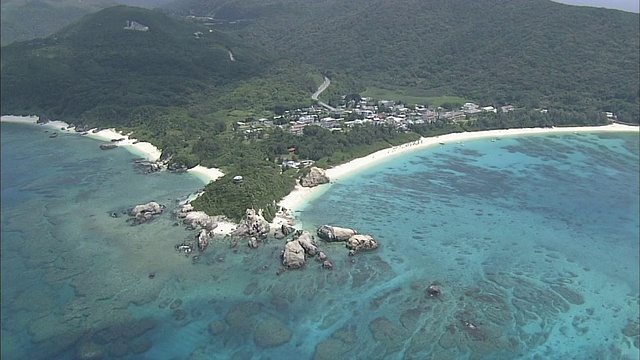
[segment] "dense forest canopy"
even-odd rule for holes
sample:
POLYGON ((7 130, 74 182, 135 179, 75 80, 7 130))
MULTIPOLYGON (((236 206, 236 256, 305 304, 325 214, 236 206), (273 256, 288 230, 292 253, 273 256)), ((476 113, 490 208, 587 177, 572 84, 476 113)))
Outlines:
POLYGON ((149 8, 155 8, 171 1, 169 0, 50 0, 2 0, 1 5, 1 42, 3 46, 18 41, 24 41, 48 36, 66 26, 71 24, 87 14, 119 4, 149 8))
POLYGON ((260 1, 254 0, 176 1, 171 9, 177 13, 207 15, 230 21, 243 20, 233 31, 243 38, 269 48, 276 48, 286 56, 296 57, 330 72, 335 78, 358 77, 360 87, 418 88, 439 95, 456 95, 482 102, 513 103, 532 106, 561 106, 567 109, 587 108, 614 111, 629 121, 638 121, 639 40, 639 14, 612 10, 564 5, 547 0, 446 1, 442 0, 356 0, 347 2, 340 0, 313 1, 299 0, 260 1))

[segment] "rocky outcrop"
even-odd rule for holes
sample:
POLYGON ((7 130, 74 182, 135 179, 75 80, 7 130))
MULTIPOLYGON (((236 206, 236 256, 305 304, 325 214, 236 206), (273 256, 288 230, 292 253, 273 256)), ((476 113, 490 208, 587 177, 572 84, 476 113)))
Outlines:
POLYGON ((318 252, 318 248, 315 244, 315 242, 312 235, 307 231, 301 231, 296 239, 296 241, 300 244, 307 254, 311 256, 315 256, 318 252))
POLYGON ((258 245, 258 241, 256 237, 250 237, 248 241, 248 247, 253 249, 258 248, 259 244, 258 245))
POLYGON ((183 223, 192 229, 202 228, 210 231, 215 229, 217 227, 217 223, 214 218, 201 211, 194 211, 186 214, 183 219, 183 223))
POLYGON ((188 168, 187 166, 183 164, 172 163, 167 166, 167 171, 175 173, 180 173, 187 172, 188 168))
POLYGON ((209 243, 209 239, 213 236, 213 231, 211 230, 202 229, 198 235, 197 236, 197 245, 198 249, 200 252, 205 251, 209 243))
POLYGON ((346 247, 357 252, 361 250, 372 250, 378 248, 378 244, 371 236, 367 235, 354 235, 347 240, 346 247))
POLYGON ((300 180, 300 185, 304 187, 314 187, 323 184, 328 183, 330 180, 323 169, 316 167, 311 167, 310 172, 303 176, 300 180))
POLYGON ((285 244, 285 248, 282 254, 283 259, 282 264, 288 268, 294 269, 303 267, 306 263, 305 256, 305 251, 298 241, 294 240, 295 241, 290 241, 285 244))
POLYGON ((165 165, 161 162, 151 161, 149 161, 145 159, 137 159, 135 160, 134 161, 134 166, 138 172, 144 173, 145 174, 157 172, 163 169, 165 165))
POLYGON ((347 241, 351 237, 357 234, 357 231, 348 228, 344 228, 327 225, 324 225, 317 229, 317 235, 322 239, 329 242, 343 241, 347 241))
POLYGON ((260 209, 257 213, 254 209, 247 209, 245 217, 242 220, 237 228, 231 235, 234 236, 254 236, 260 238, 266 236, 270 230, 270 224, 264 218, 260 209))
POLYGON ((280 228, 277 228, 274 232, 274 237, 277 239, 283 239, 293 232, 295 232, 295 228, 292 226, 286 224, 282 224, 280 228))
POLYGON ((328 259, 327 256, 324 252, 320 251, 318 255, 318 259, 323 262, 327 260, 328 259))
POLYGON ((218 225, 215 217, 210 216, 205 213, 201 211, 195 211, 192 205, 187 203, 179 207, 178 211, 176 213, 176 217, 182 220, 183 224, 187 225, 188 229, 196 229, 200 228, 210 231, 214 230, 218 225))
POLYGON ((136 225, 152 220, 156 216, 160 215, 164 210, 165 206, 160 204, 156 202, 148 202, 150 203, 135 206, 127 211, 128 215, 132 218, 126 220, 134 225, 136 225))

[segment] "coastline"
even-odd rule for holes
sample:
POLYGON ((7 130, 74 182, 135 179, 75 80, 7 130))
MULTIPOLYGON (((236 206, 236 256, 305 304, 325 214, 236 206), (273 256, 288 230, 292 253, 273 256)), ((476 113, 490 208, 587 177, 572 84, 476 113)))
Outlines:
MULTIPOLYGON (((297 185, 294 190, 279 201, 278 206, 287 210, 278 213, 271 223, 271 228, 277 228, 284 224, 293 224, 297 221, 295 213, 303 211, 310 201, 316 198, 326 191, 333 183, 339 182, 368 168, 397 156, 439 145, 484 139, 498 139, 502 137, 507 137, 542 134, 553 134, 587 132, 639 132, 639 127, 614 123, 608 125, 600 126, 537 128, 524 128, 491 130, 472 132, 453 133, 432 137, 422 137, 416 141, 384 149, 326 170, 326 175, 330 178, 330 183, 310 188, 297 185)), ((116 143, 132 153, 152 161, 160 160, 161 150, 147 142, 141 142, 111 128, 93 133, 94 129, 90 130, 85 136, 104 141, 125 139, 116 143)), ((217 168, 208 168, 198 165, 186 171, 202 181, 205 185, 221 177, 225 174, 217 168)), ((3 115, 0 121, 5 122, 37 125, 38 116, 23 116, 3 115)), ((60 121, 52 121, 40 125, 47 128, 69 132, 73 130, 67 123, 60 121)), ((233 231, 238 224, 226 223, 215 233, 227 234, 233 231)))
POLYGON ((290 214, 304 210, 310 201, 324 193, 334 182, 338 182, 358 173, 363 170, 397 156, 438 145, 443 145, 460 143, 467 141, 485 139, 496 139, 517 136, 543 134, 554 134, 588 132, 640 132, 640 127, 613 123, 609 125, 599 126, 539 128, 526 128, 491 130, 473 132, 453 133, 432 137, 422 137, 416 141, 384 149, 360 158, 355 159, 326 170, 326 175, 330 178, 330 183, 311 188, 305 188, 297 185, 295 189, 281 200, 278 205, 287 209, 290 214))
POLYGON ((212 181, 214 181, 223 176, 225 174, 220 170, 216 168, 209 168, 199 165, 198 165, 193 168, 187 170, 187 172, 195 176, 202 181, 205 185, 212 181))
MULTIPOLYGON (((110 140, 125 139, 116 143, 117 145, 124 148, 133 154, 144 158, 150 161, 156 161, 160 159, 161 153, 160 149, 148 142, 141 142, 134 138, 130 138, 128 135, 124 135, 112 128, 98 131, 94 133, 94 129, 89 130, 85 136, 104 141, 111 142, 110 140)), ((0 118, 0 122, 16 123, 41 126, 48 129, 52 129, 70 133, 73 131, 75 134, 75 128, 69 126, 69 124, 63 121, 52 121, 42 124, 38 124, 39 117, 34 115, 28 116, 2 115, 0 118)))

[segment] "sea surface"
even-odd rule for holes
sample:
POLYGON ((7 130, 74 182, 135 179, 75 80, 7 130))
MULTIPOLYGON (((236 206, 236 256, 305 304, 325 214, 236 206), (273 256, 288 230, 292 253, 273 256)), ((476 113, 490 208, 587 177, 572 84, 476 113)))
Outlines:
POLYGON ((343 244, 318 242, 336 268, 324 271, 316 259, 309 259, 305 269, 280 272, 283 240, 272 239, 252 250, 242 241, 230 248, 230 238, 218 237, 196 260, 174 250, 175 245, 196 234, 176 222, 171 213, 178 203, 203 187, 201 181, 188 174, 138 174, 131 163, 136 157, 122 149, 101 151, 98 141, 69 133, 50 139, 41 126, 2 123, 1 201, 2 359, 610 359, 637 359, 639 355, 639 134, 609 133, 532 136, 452 143, 403 155, 335 183, 297 214, 299 226, 312 231, 323 224, 348 227, 373 236, 380 244, 379 249, 350 256, 343 244), (132 227, 121 211, 153 199, 167 206, 165 213, 151 222, 132 227), (429 297, 425 289, 435 283, 442 295, 429 297))

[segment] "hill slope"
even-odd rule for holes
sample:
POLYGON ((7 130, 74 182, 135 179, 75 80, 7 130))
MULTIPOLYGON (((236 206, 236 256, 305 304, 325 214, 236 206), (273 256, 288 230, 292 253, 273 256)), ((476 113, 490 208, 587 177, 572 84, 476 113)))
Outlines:
POLYGON ((218 31, 211 32, 192 23, 171 18, 161 12, 123 6, 117 6, 86 16, 79 22, 62 30, 50 38, 23 43, 17 43, 4 47, 2 53, 2 113, 44 112, 47 116, 79 121, 96 112, 103 121, 105 111, 112 112, 119 108, 125 112, 140 106, 187 107, 205 103, 211 105, 222 95, 258 78, 266 77, 275 72, 277 65, 273 59, 258 49, 245 46, 237 38, 218 31), (148 27, 148 31, 126 30, 127 21, 134 21, 148 27), (230 50, 235 55, 231 61, 230 50))
POLYGON ((211 15, 224 21, 221 26, 229 26, 229 21, 240 20, 235 30, 241 36, 265 47, 276 48, 285 56, 296 56, 310 64, 321 67, 337 78, 358 78, 361 86, 397 89, 418 89, 433 95, 457 95, 482 102, 513 103, 532 106, 547 106, 581 109, 585 108, 616 111, 624 118, 638 121, 639 35, 639 15, 620 11, 563 5, 547 0, 446 1, 442 0, 358 0, 346 2, 338 0, 313 1, 295 0, 258 1, 254 0, 193 0, 173 3, 171 10, 184 14, 211 15))
POLYGON ((89 0, 77 1, 71 0, 8 0, 1 3, 1 42, 2 46, 18 41, 24 41, 48 36, 66 26, 71 24, 83 16, 117 4, 122 4, 149 8, 153 8, 168 2, 168 0, 89 0))

